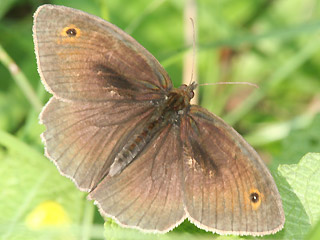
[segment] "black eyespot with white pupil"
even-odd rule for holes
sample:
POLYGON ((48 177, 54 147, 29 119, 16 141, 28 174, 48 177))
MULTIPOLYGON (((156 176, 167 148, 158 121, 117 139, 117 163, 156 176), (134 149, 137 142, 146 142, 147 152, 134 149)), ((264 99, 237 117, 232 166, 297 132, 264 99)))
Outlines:
POLYGON ((70 37, 73 37, 77 35, 77 33, 76 29, 72 28, 70 28, 66 30, 66 34, 70 37))
POLYGON ((255 192, 253 192, 252 194, 251 192, 250 199, 253 203, 257 203, 259 200, 259 194, 255 192))

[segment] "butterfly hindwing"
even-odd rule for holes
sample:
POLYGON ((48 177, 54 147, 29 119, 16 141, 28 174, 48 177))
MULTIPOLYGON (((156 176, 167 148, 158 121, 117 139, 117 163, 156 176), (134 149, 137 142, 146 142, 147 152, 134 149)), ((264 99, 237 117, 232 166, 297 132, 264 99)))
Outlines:
POLYGON ((67 176, 72 179, 80 189, 88 191, 95 187, 108 172, 109 168, 113 161, 114 156, 118 153, 118 149, 127 142, 129 137, 136 131, 144 127, 144 123, 149 119, 154 108, 150 105, 138 104, 134 102, 124 102, 120 103, 110 102, 103 103, 89 102, 85 103, 71 102, 65 102, 53 97, 52 97, 40 115, 41 122, 46 125, 47 129, 42 135, 46 148, 46 155, 55 163, 62 174, 67 176))
POLYGON ((184 199, 186 210, 190 220, 200 227, 215 232, 223 234, 238 234, 263 235, 276 232, 284 226, 284 216, 280 196, 271 175, 258 155, 250 145, 231 127, 218 117, 198 106, 192 106, 182 125, 185 139, 185 147, 183 175, 184 179, 184 199))
POLYGON ((154 138, 132 163, 125 168, 121 174, 112 177, 108 176, 90 193, 89 198, 96 200, 103 215, 114 217, 121 225, 128 226, 154 232, 167 232, 182 222, 185 218, 185 213, 183 205, 182 192, 181 185, 182 181, 181 176, 182 164, 182 144, 179 134, 179 130, 176 126, 168 125, 154 138))

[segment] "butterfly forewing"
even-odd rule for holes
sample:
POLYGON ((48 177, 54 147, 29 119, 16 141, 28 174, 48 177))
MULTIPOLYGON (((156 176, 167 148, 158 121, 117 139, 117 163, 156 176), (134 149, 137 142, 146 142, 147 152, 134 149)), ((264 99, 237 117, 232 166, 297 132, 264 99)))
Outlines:
POLYGON ((187 212, 192 222, 205 229, 220 233, 260 235, 270 234, 276 232, 283 227, 284 221, 284 217, 280 197, 275 184, 269 172, 262 161, 254 150, 234 129, 229 126, 221 119, 198 106, 192 106, 188 115, 182 123, 185 140, 185 148, 183 173, 184 179, 184 200, 187 212))
POLYGON ((35 49, 41 78, 48 90, 57 97, 69 100, 90 101, 100 101, 122 99, 129 99, 148 100, 152 98, 157 98, 172 87, 169 77, 157 60, 145 49, 131 37, 115 26, 99 18, 74 9, 61 6, 45 5, 36 10, 33 30, 34 34, 35 49))

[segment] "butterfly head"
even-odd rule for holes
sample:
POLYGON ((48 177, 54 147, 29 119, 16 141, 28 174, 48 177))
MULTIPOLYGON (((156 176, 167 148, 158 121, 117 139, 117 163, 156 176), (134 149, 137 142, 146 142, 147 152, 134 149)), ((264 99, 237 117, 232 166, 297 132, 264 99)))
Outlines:
POLYGON ((193 82, 189 85, 184 84, 179 87, 180 90, 182 90, 184 96, 188 98, 187 100, 190 102, 190 101, 194 96, 194 90, 197 86, 198 84, 195 82, 193 82))
POLYGON ((166 99, 166 103, 165 105, 170 109, 179 113, 179 114, 183 114, 185 112, 184 109, 188 108, 189 105, 190 107, 190 101, 194 96, 194 89, 195 89, 197 85, 198 84, 194 82, 189 85, 184 84, 179 87, 180 88, 175 88, 171 90, 166 99))

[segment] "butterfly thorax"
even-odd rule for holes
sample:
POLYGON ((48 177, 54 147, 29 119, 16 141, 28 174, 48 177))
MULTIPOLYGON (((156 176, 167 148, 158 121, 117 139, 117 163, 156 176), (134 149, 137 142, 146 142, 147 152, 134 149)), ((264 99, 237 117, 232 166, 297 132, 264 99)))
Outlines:
POLYGON ((194 95, 193 91, 196 86, 196 83, 192 83, 190 86, 183 85, 178 88, 173 89, 167 94, 163 100, 161 100, 161 104, 158 103, 152 116, 147 123, 146 126, 127 143, 125 145, 117 155, 114 161, 109 170, 109 175, 113 176, 121 173, 126 166, 131 163, 153 138, 155 138, 162 129, 167 126, 172 125, 179 125, 181 116, 183 116, 188 110, 190 105, 190 101, 194 95))
POLYGON ((190 88, 191 84, 190 86, 184 85, 183 85, 176 89, 174 89, 168 94, 166 103, 165 104, 168 110, 176 111, 177 112, 185 109, 190 105, 190 101, 193 97, 194 95, 193 88, 190 88))

